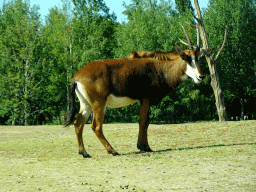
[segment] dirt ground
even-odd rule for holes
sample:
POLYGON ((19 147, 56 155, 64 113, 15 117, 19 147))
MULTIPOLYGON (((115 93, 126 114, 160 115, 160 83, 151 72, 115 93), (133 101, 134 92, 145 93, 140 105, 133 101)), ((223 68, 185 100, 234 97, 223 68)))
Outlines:
POLYGON ((151 153, 140 153, 136 147, 138 132, 138 124, 105 124, 103 129, 106 137, 111 144, 121 155, 117 156, 110 156, 91 130, 90 125, 85 125, 83 136, 86 150, 93 157, 86 159, 78 154, 77 142, 73 126, 66 128, 59 126, 0 126, 0 191, 256 191, 256 121, 244 121, 242 122, 228 122, 220 123, 216 122, 158 125, 149 125, 149 145, 155 151, 151 153))

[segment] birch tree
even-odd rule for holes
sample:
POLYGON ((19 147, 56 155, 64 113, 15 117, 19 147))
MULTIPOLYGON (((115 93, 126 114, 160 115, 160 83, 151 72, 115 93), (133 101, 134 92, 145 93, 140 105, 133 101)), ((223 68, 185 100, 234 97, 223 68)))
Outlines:
POLYGON ((3 4, 2 21, 1 48, 1 80, 2 82, 0 86, 1 92, 1 116, 8 115, 9 117, 8 123, 11 124, 28 125, 32 117, 31 114, 33 112, 35 96, 40 90, 39 85, 41 81, 39 73, 39 65, 41 58, 40 59, 39 48, 40 41, 39 32, 40 24, 38 11, 38 7, 31 7, 27 2, 23 3, 21 0, 18 0, 3 4))

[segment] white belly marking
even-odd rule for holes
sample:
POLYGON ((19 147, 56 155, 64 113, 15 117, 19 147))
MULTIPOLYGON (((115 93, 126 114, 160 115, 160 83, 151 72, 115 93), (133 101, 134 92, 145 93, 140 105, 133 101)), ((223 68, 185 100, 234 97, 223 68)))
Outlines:
POLYGON ((127 97, 117 97, 112 94, 111 94, 107 97, 107 101, 106 106, 110 108, 117 108, 129 105, 136 102, 139 102, 139 100, 135 100, 127 97))

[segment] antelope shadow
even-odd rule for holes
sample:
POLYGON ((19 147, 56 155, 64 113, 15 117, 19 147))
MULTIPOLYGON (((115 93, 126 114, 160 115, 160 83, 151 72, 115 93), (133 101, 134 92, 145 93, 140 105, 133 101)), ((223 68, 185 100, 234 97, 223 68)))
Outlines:
POLYGON ((252 143, 240 143, 224 144, 211 145, 203 146, 189 147, 173 148, 165 149, 161 150, 157 150, 150 152, 142 152, 144 151, 133 152, 121 154, 119 155, 128 155, 141 154, 146 156, 150 156, 150 154, 158 153, 162 153, 171 151, 175 151, 190 150, 196 149, 211 148, 223 147, 234 146, 251 145, 256 145, 256 142, 252 143))

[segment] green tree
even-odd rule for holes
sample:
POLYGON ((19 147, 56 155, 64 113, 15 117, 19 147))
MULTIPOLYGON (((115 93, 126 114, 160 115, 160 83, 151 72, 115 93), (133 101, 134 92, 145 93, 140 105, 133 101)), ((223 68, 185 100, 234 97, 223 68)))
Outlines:
POLYGON ((185 10, 190 10, 192 14, 193 12, 194 14, 194 10, 193 8, 190 0, 175 0, 176 8, 180 15, 182 15, 187 11, 185 10))
POLYGON ((69 92, 70 82, 73 75, 73 69, 77 67, 77 56, 74 44, 74 39, 75 35, 73 27, 71 10, 69 2, 63 2, 61 9, 55 6, 56 7, 51 8, 48 15, 46 16, 45 25, 42 30, 42 34, 45 44, 43 52, 44 56, 43 62, 48 68, 46 72, 46 81, 47 97, 51 97, 45 101, 49 106, 44 110, 47 110, 49 115, 54 117, 54 119, 58 122, 60 121, 60 117, 65 114, 65 111, 69 110, 69 92))
POLYGON ((1 78, 0 88, 1 92, 0 97, 0 115, 3 117, 8 117, 4 123, 11 124, 27 125, 33 122, 33 115, 37 109, 37 100, 41 90, 40 85, 42 81, 40 73, 40 61, 41 63, 40 52, 41 49, 40 44, 40 23, 38 11, 38 7, 35 6, 31 8, 28 2, 23 2, 20 0, 16 0, 11 2, 3 4, 1 19, 1 25, 0 46, 1 53, 0 57, 1 61, 1 66, 0 70, 1 78))
POLYGON ((109 9, 105 5, 103 1, 79 1, 73 0, 74 9, 71 9, 71 3, 68 1, 63 1, 62 8, 56 7, 51 8, 49 14, 46 16, 45 25, 42 30, 42 34, 45 44, 43 51, 43 62, 45 66, 48 65, 45 78, 47 79, 45 85, 47 92, 45 96, 50 99, 45 101, 46 105, 45 112, 48 116, 52 116, 54 121, 61 122, 61 119, 68 109, 69 105, 69 90, 71 79, 74 73, 90 61, 105 58, 113 57, 112 51, 115 44, 114 32, 116 24, 114 22, 115 18, 114 14, 108 14, 109 9))
POLYGON ((161 1, 158 5, 157 1, 145 0, 133 0, 130 5, 124 5, 126 9, 124 13, 128 18, 128 22, 126 23, 123 22, 117 29, 117 48, 115 52, 115 57, 121 58, 129 54, 135 50, 152 50, 150 51, 161 50, 168 51, 172 49, 173 45, 177 40, 180 32, 181 32, 180 28, 177 28, 178 24, 178 20, 174 16, 174 11, 172 8, 170 1, 161 1))
POLYGON ((238 0, 231 1, 225 0, 210 0, 208 8, 205 10, 204 15, 205 26, 207 27, 209 40, 213 43, 213 47, 216 47, 216 51, 220 48, 223 37, 223 33, 227 24, 228 24, 228 29, 227 42, 219 59, 218 66, 221 78, 221 83, 223 87, 225 99, 227 103, 227 107, 231 107, 233 99, 238 98, 241 102, 241 108, 243 107, 243 103, 250 100, 256 99, 255 92, 254 91, 256 87, 255 76, 255 59, 251 56, 256 54, 256 46, 254 42, 256 35, 256 29, 255 25, 256 21, 256 10, 255 1, 251 0, 246 0, 242 1, 238 0))
POLYGON ((105 4, 103 0, 72 0, 74 7, 73 11, 74 15, 73 23, 75 32, 75 37, 74 42, 77 47, 77 50, 81 51, 77 54, 82 56, 79 58, 80 64, 80 68, 91 61, 101 59, 110 58, 114 56, 113 50, 115 46, 115 38, 114 33, 116 24, 115 23, 116 17, 114 13, 110 14, 109 9, 105 4))

